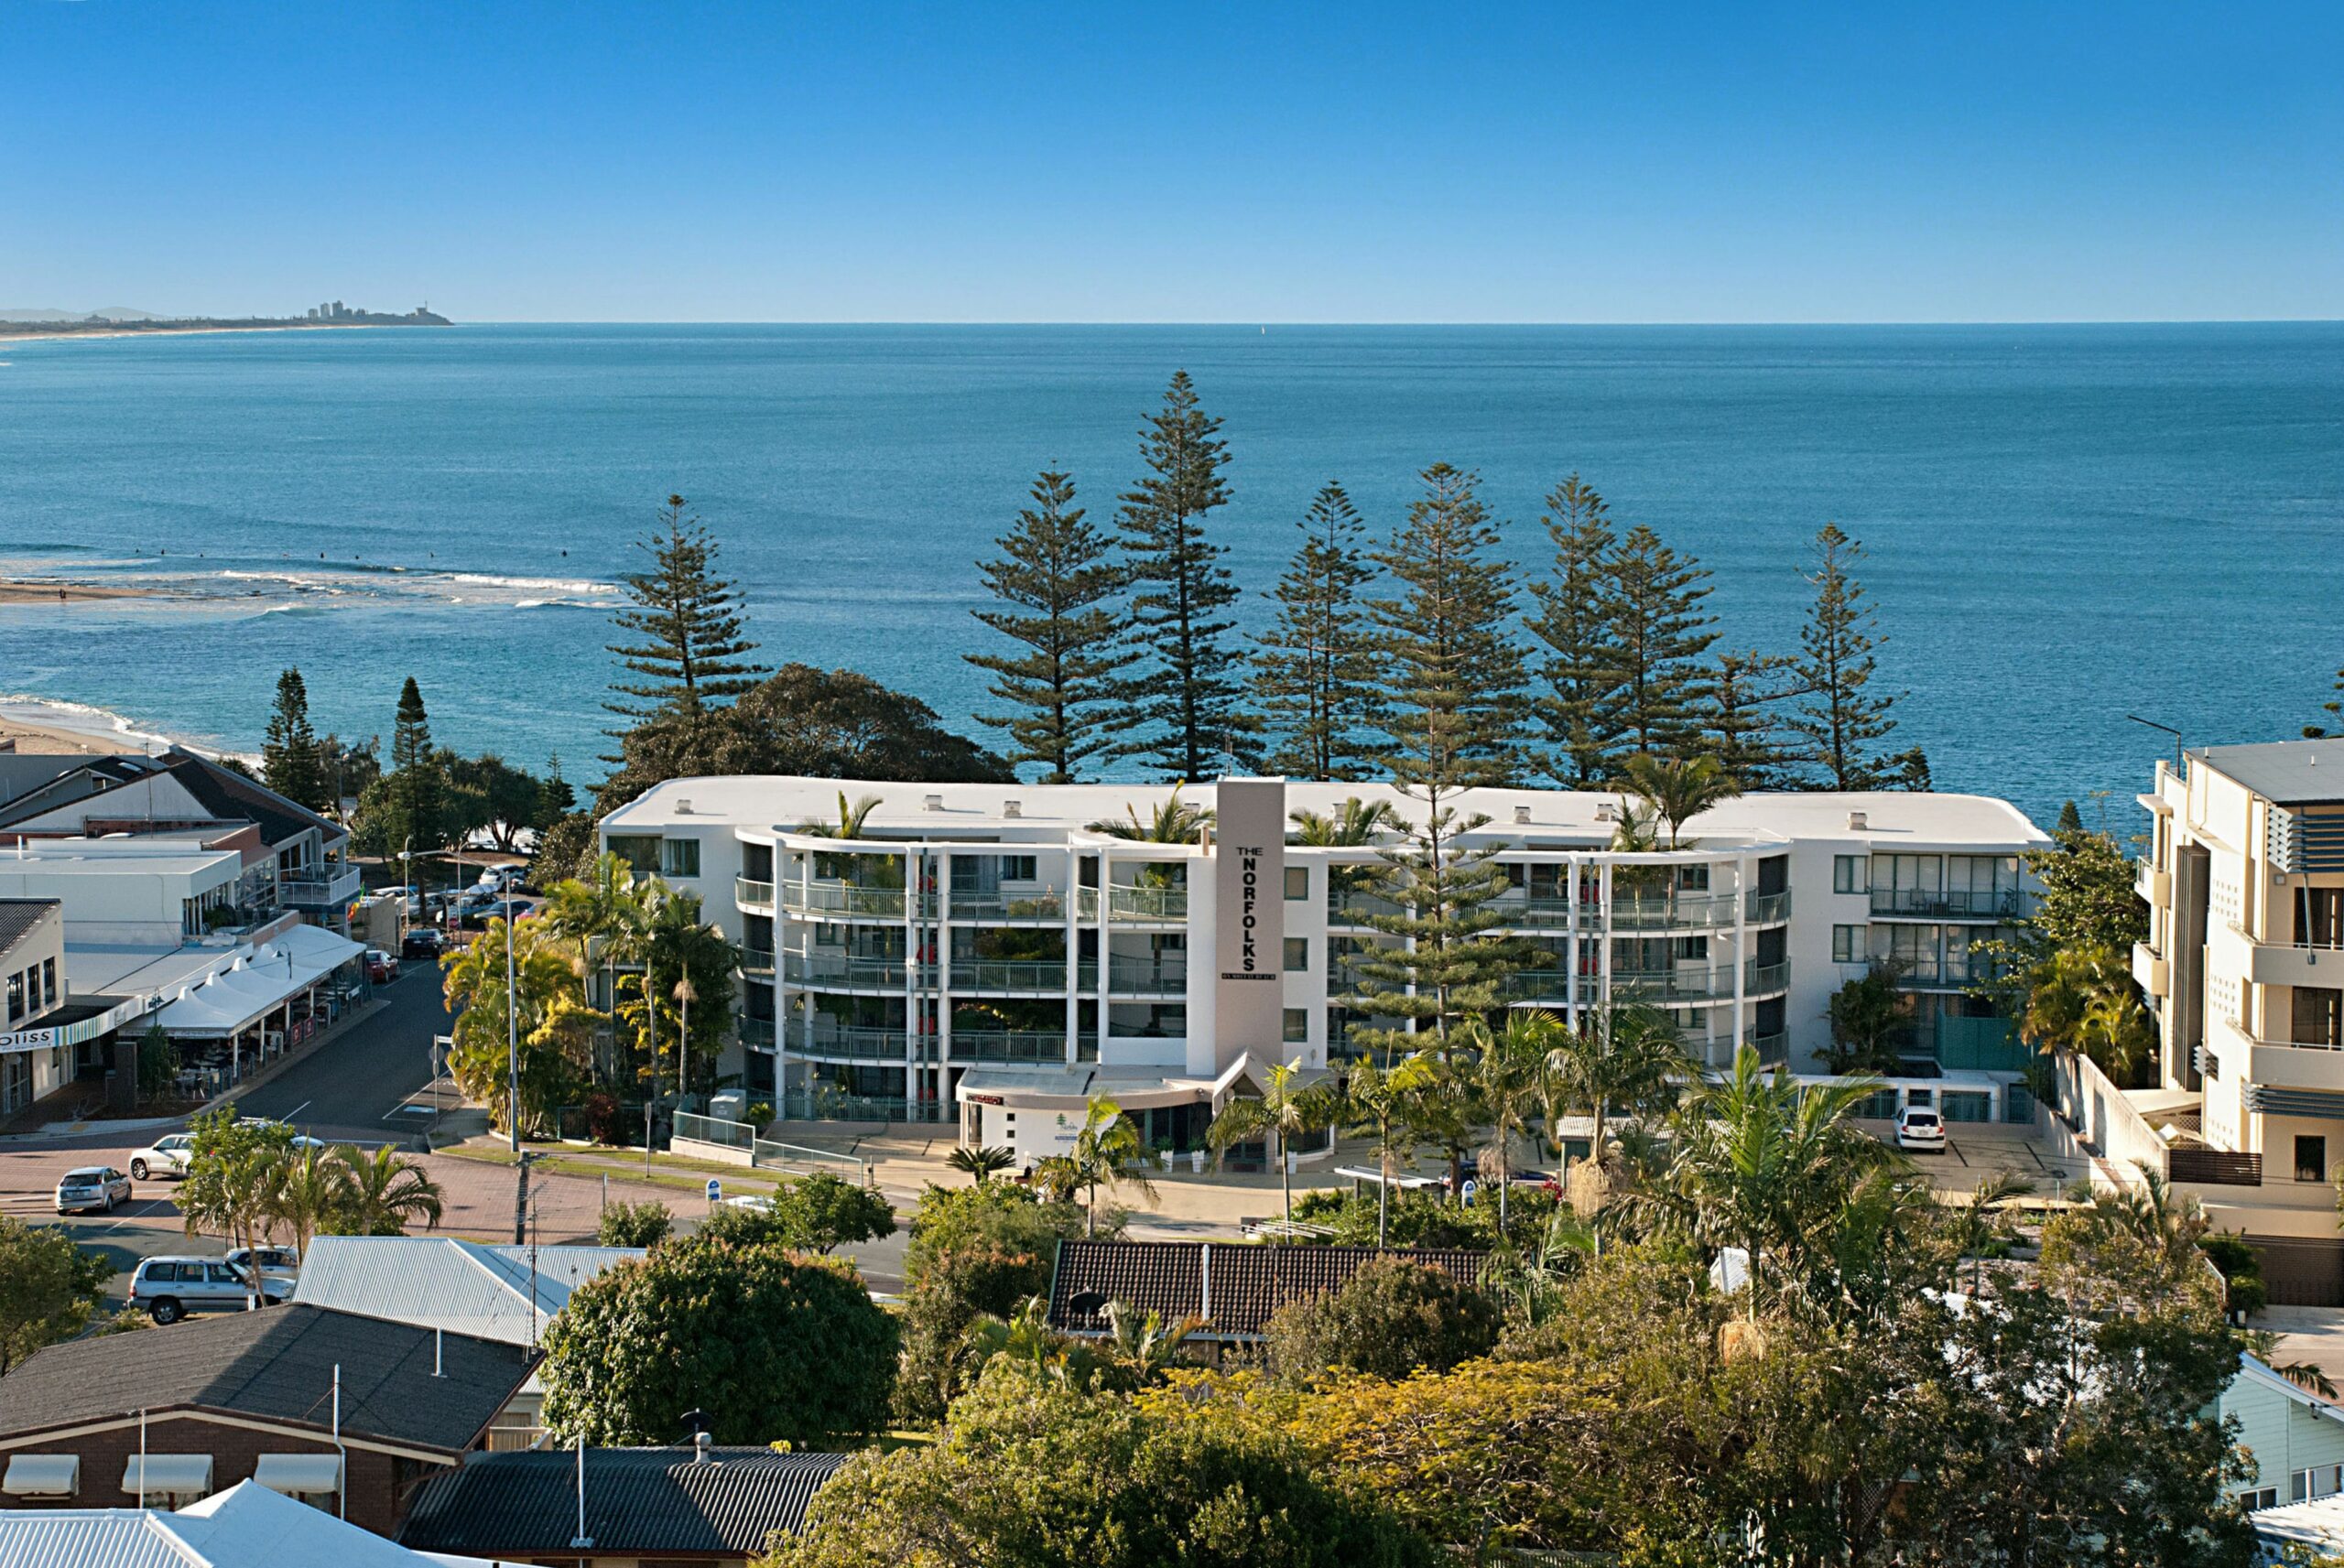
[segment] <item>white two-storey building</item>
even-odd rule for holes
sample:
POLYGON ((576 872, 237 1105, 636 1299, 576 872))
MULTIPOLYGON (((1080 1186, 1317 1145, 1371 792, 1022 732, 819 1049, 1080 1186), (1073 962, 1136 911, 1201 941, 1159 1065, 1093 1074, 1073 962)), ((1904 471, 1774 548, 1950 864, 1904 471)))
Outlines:
MULTIPOLYGON (((1104 825, 1149 821, 1168 786, 881 784, 784 777, 674 780, 610 816, 601 827, 606 847, 703 898, 707 911, 746 954, 740 1011, 743 1082, 788 1116, 960 1121, 966 1137, 1030 1150, 1046 1147, 1086 1095, 1111 1091, 1156 1141, 1189 1148, 1230 1087, 1275 1061, 1324 1069, 1352 1055, 1354 960, 1402 939, 1376 929, 1378 848, 1297 843, 1297 813, 1334 816, 1353 795, 1419 821, 1424 806, 1384 786, 1235 780, 1187 788, 1181 798, 1215 815, 1203 843, 1153 843, 1114 836, 1104 825), (873 800, 851 839, 838 837, 842 810, 873 800)), ((1462 812, 1487 818, 1464 841, 1495 849, 1512 886, 1498 904, 1506 928, 1543 955, 1510 983, 1513 1002, 1572 1016, 1618 998, 1666 1008, 1700 1057, 1723 1066, 1742 1043, 1796 1068, 1811 1068, 1830 1042, 1825 1009, 1839 986, 1885 961, 1911 999, 1907 1052, 1918 1072, 1945 1074, 1949 1115, 2032 1117, 2009 1024, 1971 994, 1970 946, 2023 910, 2021 854, 2047 841, 2015 807, 1983 796, 1903 794, 1751 795, 1723 804, 1686 827, 1677 850, 1630 855, 1612 849, 1622 804, 1612 795, 1487 789, 1463 798, 1462 812)))

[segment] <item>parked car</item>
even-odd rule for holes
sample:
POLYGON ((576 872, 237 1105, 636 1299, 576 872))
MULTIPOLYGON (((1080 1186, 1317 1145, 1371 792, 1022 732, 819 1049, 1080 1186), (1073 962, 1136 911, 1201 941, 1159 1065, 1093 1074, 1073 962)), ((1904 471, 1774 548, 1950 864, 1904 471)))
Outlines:
MULTIPOLYGON (((128 1288, 128 1303, 146 1311, 157 1324, 170 1324, 190 1312, 244 1309, 251 1298, 248 1276, 227 1260, 190 1257, 152 1257, 141 1262, 128 1288)), ((266 1305, 279 1305, 292 1295, 291 1282, 272 1279, 264 1271, 260 1279, 261 1298, 266 1305)))
POLYGON ((396 979, 399 973, 399 959, 387 952, 378 949, 369 949, 365 955, 366 974, 370 982, 377 985, 385 984, 396 979))
POLYGON ((81 1167, 68 1172, 60 1181, 55 1193, 56 1212, 60 1215, 94 1210, 110 1214, 118 1204, 131 1200, 132 1180, 122 1172, 109 1166, 81 1167))
POLYGON ((519 892, 524 881, 524 872, 517 867, 491 867, 483 870, 476 885, 493 894, 519 892))
POLYGON ((130 1175, 140 1182, 160 1176, 185 1177, 193 1146, 191 1134, 175 1133, 158 1139, 152 1144, 133 1153, 128 1162, 130 1175))
MULTIPOLYGON (((321 1150, 331 1146, 327 1141, 306 1134, 296 1132, 292 1136, 291 1146, 295 1151, 321 1150)), ((255 1127, 285 1128, 287 1124, 267 1118, 246 1117, 239 1119, 239 1126, 255 1127)))
POLYGON ((1948 1143, 1945 1127, 1939 1112, 1936 1109, 1908 1107, 1900 1112, 1896 1122, 1895 1141, 1900 1150, 1943 1152, 1948 1143))
POLYGON ((444 952, 446 944, 442 933, 431 927, 417 927, 408 931, 402 939, 400 957, 435 961, 444 952))
POLYGON ((290 1247, 265 1246, 258 1249, 235 1249, 227 1253, 225 1261, 237 1270, 248 1271, 257 1265, 265 1281, 283 1284, 289 1292, 298 1276, 300 1262, 298 1251, 290 1247))

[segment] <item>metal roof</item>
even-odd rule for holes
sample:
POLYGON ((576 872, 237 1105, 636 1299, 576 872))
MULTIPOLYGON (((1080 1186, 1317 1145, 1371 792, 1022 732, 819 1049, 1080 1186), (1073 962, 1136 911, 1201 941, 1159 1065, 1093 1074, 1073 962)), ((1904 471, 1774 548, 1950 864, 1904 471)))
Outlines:
POLYGON ((60 900, 50 898, 0 898, 0 952, 5 952, 40 925, 46 917, 53 914, 61 916, 62 903, 60 900))
POLYGON ((532 1344, 547 1320, 560 1311, 578 1286, 615 1263, 643 1258, 641 1249, 581 1246, 493 1246, 446 1237, 318 1237, 307 1251, 293 1300, 299 1303, 355 1313, 517 1345, 532 1344))
POLYGON ((323 1429, 330 1425, 336 1368, 340 1369, 343 1434, 446 1453, 462 1452, 526 1381, 535 1358, 525 1347, 451 1332, 439 1344, 430 1329, 298 1303, 262 1311, 218 1314, 138 1334, 79 1340, 44 1348, 0 1380, 0 1438, 33 1434, 50 1428, 125 1415, 134 1408, 212 1410, 286 1425, 323 1429))
POLYGON ((1102 1240, 1069 1240, 1059 1244, 1052 1281, 1048 1317, 1051 1325, 1068 1332, 1096 1335, 1107 1327, 1105 1306, 1117 1299, 1143 1311, 1157 1311, 1168 1323, 1188 1316, 1204 1320, 1200 1338, 1257 1340, 1275 1310, 1285 1305, 1340 1289, 1370 1260, 1392 1257, 1441 1269, 1466 1285, 1478 1283, 1488 1255, 1467 1249, 1102 1240))
MULTIPOLYGON (((802 1530, 812 1498, 852 1455, 843 1454, 790 1453, 745 1447, 711 1449, 704 1464, 688 1448, 589 1448, 584 1451, 585 1532, 596 1555, 761 1554, 773 1532, 802 1530)), ((573 1450, 470 1454, 462 1465, 427 1482, 398 1539, 418 1551, 502 1557, 570 1557, 577 1528, 579 1457, 573 1450)))
POLYGON ((248 1480, 176 1512, 128 1509, 44 1509, 0 1511, 0 1568, 295 1568, 331 1563, 335 1568, 426 1568, 435 1561, 337 1519, 331 1511, 288 1498, 248 1480))
POLYGON ((2288 806, 2344 803, 2344 738, 2193 748, 2187 754, 2269 801, 2288 806))
POLYGON ((0 1511, 0 1563, 8 1568, 213 1568, 208 1560, 171 1535, 158 1515, 136 1509, 38 1509, 0 1511))

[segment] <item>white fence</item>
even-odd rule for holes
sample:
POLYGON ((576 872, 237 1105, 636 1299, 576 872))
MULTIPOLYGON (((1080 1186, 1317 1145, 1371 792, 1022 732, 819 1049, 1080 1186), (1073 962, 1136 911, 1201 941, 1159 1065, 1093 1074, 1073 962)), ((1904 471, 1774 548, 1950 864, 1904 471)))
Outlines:
POLYGON ((2053 1072, 2057 1113, 2050 1119, 2050 1135, 2060 1156, 2082 1163, 2090 1173, 2095 1186, 2139 1184, 2143 1165, 2162 1177, 2169 1174, 2169 1149, 2152 1125, 2092 1061, 2079 1054, 2071 1054, 2054 1060, 2053 1072))

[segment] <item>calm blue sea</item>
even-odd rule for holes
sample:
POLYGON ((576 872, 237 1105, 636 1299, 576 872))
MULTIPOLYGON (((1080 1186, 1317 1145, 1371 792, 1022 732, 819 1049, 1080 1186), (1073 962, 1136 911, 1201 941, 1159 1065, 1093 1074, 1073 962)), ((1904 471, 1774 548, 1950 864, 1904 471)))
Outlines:
POLYGON ((769 657, 857 667, 921 697, 963 729, 981 702, 971 562, 1010 519, 1037 467, 1067 466, 1102 520, 1136 471, 1135 430, 1172 369, 1187 367, 1232 441, 1233 502, 1215 522, 1249 584, 1270 585, 1312 491, 1337 477, 1379 524, 1400 515, 1418 469, 1439 459, 1476 469, 1522 562, 1543 561, 1538 497, 1573 469, 1715 572, 1714 607, 1735 644, 1787 647, 1799 625, 1808 539, 1829 518, 1862 540, 1908 738, 1927 747, 1942 786, 2004 794, 2046 819, 2063 798, 2140 789, 2165 740, 2124 715, 2170 722, 2197 742, 2290 737, 2317 714, 2344 658, 2344 324, 2172 327, 1604 328, 495 327, 0 344, 0 573, 141 582, 183 598, 0 608, 0 693, 88 706, 147 729, 240 751, 255 748, 277 670, 302 667, 321 729, 386 733, 400 680, 418 676, 442 741, 595 776, 611 588, 661 497, 678 490, 720 534, 769 657))

